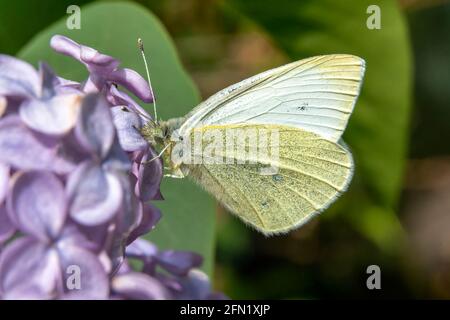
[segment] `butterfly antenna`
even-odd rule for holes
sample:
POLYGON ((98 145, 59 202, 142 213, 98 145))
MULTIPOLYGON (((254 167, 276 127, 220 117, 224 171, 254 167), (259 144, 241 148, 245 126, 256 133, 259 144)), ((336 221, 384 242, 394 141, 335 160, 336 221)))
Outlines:
POLYGON ((154 115, 155 123, 159 122, 158 121, 157 114, 156 102, 156 98, 153 92, 151 80, 149 70, 147 60, 144 51, 144 47, 143 42, 141 38, 138 38, 138 46, 142 56, 144 62, 147 78, 150 89, 151 95, 152 93, 153 101, 154 115))

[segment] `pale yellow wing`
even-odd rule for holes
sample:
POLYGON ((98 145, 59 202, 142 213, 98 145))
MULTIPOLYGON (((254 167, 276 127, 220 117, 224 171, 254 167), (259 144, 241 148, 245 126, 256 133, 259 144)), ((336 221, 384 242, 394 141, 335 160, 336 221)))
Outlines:
MULTIPOLYGON (((341 145, 325 139, 317 134, 293 127, 268 125, 255 125, 240 124, 234 125, 208 126, 195 129, 191 135, 192 141, 195 134, 207 132, 213 130, 223 132, 222 137, 226 136, 225 131, 232 129, 253 129, 278 132, 278 161, 271 156, 252 158, 240 151, 235 153, 232 157, 234 163, 214 163, 207 163, 207 157, 199 161, 199 157, 205 156, 205 150, 210 147, 211 140, 203 141, 202 152, 196 151, 192 147, 192 155, 197 157, 197 164, 182 164, 182 170, 213 195, 228 209, 249 224, 265 234, 283 233, 300 226, 313 216, 328 207, 346 188, 351 178, 353 170, 353 164, 351 153, 341 145), (262 174, 261 169, 269 166, 278 168, 278 172, 270 175, 262 174), (249 163, 251 159, 255 163, 249 163)), ((218 148, 213 155, 218 159, 225 156, 225 150, 218 148)), ((260 144, 255 144, 259 151, 260 144)), ((228 149, 227 157, 231 156, 228 149)))

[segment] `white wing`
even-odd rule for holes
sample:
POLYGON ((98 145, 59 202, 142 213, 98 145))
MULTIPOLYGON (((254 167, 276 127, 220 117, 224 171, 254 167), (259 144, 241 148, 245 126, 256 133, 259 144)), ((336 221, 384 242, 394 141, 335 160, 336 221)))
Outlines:
POLYGON ((264 124, 280 124, 298 127, 308 131, 316 133, 331 141, 338 142, 345 128, 358 96, 365 68, 365 63, 363 59, 350 55, 324 55, 298 61, 262 73, 233 85, 213 95, 190 112, 180 128, 179 134, 183 136, 196 127, 215 124, 255 123, 264 124))

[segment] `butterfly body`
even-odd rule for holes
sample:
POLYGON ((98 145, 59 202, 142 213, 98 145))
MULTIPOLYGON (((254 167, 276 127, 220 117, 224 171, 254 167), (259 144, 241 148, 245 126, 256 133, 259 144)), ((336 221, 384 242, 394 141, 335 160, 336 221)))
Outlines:
POLYGON ((186 117, 148 125, 142 131, 143 136, 158 150, 162 150, 164 160, 172 174, 178 177, 190 177, 215 197, 230 211, 236 214, 245 222, 267 235, 286 232, 303 224, 313 216, 328 207, 347 188, 352 176, 354 166, 351 153, 342 142, 341 138, 359 93, 365 67, 363 59, 348 55, 332 55, 309 58, 267 71, 224 89, 211 97, 192 110, 186 117))

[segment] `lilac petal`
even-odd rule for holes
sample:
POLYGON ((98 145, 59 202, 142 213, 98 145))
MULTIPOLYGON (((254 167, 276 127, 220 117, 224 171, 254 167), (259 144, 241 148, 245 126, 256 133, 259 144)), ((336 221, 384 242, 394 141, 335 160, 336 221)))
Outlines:
MULTIPOLYGON (((23 101, 15 99, 6 98, 4 101, 6 104, 3 110, 0 110, 0 120, 1 118, 5 118, 9 115, 15 115, 18 113, 19 107, 20 105, 23 101)), ((0 98, 0 108, 2 107, 1 103, 1 95, 0 98)))
POLYGON ((98 259, 102 265, 103 269, 104 269, 106 274, 109 275, 111 275, 113 270, 113 265, 111 260, 109 256, 109 253, 104 250, 98 254, 98 259))
POLYGON ((51 38, 50 45, 53 49, 59 53, 72 57, 79 61, 83 63, 88 67, 95 68, 96 67, 105 70, 111 71, 117 68, 119 62, 115 59, 109 56, 100 53, 96 50, 86 46, 82 46, 70 39, 66 37, 60 35, 56 35, 51 38))
POLYGON ((129 273, 133 271, 133 270, 128 261, 126 258, 120 266, 116 274, 119 275, 121 275, 129 273))
POLYGON ((6 98, 0 95, 0 118, 5 114, 8 103, 6 98))
POLYGON ((102 158, 106 156, 110 149, 113 143, 115 134, 115 129, 112 120, 112 116, 107 102, 100 94, 88 94, 83 100, 78 121, 75 130, 77 138, 86 150, 92 152, 102 158))
POLYGON ((88 161, 81 164, 69 177, 66 187, 70 202, 70 214, 73 219, 81 224, 89 226, 99 225, 108 221, 112 218, 119 208, 122 202, 123 194, 122 187, 119 181, 114 175, 104 171, 101 167, 92 162, 88 161))
POLYGON ((118 233, 127 238, 133 229, 134 230, 142 219, 142 208, 139 203, 136 197, 132 191, 130 178, 128 174, 117 174, 117 176, 120 180, 124 193, 122 204, 120 209, 116 216, 116 228, 118 233))
POLYGON ((74 41, 66 37, 59 35, 55 35, 51 38, 50 43, 50 45, 52 49, 59 53, 69 56, 78 60, 80 60, 80 45, 74 41))
POLYGON ((142 218, 138 226, 131 233, 128 238, 128 245, 134 241, 139 237, 146 234, 152 230, 161 217, 161 211, 150 203, 142 203, 142 218))
POLYGON ((108 223, 96 226, 86 226, 78 225, 78 226, 82 233, 86 238, 88 242, 85 242, 86 245, 80 245, 79 243, 71 241, 74 245, 84 248, 99 255, 101 262, 103 263, 106 271, 106 264, 110 271, 108 273, 112 274, 120 265, 123 260, 124 250, 124 246, 118 239, 114 223, 108 223), (104 252, 107 252, 109 261, 105 264, 103 258, 104 252))
MULTIPOLYGON (((133 193, 129 191, 125 191, 121 207, 119 211, 117 212, 113 224, 114 228, 109 235, 106 247, 109 253, 111 259, 113 272, 115 273, 123 261, 126 243, 129 234, 137 225, 142 213, 133 193)), ((120 179, 124 190, 130 190, 124 184, 125 180, 129 180, 127 176, 120 179)))
POLYGON ((201 266, 203 260, 201 256, 193 252, 181 251, 168 250, 166 251, 158 252, 155 258, 158 264, 165 269, 171 273, 175 275, 182 276, 186 275, 190 269, 201 266))
POLYGON ((70 95, 74 94, 77 95, 83 95, 86 93, 82 91, 80 85, 77 83, 73 85, 70 84, 66 85, 58 85, 55 89, 57 93, 57 94, 70 95))
POLYGON ((153 199, 154 200, 165 200, 159 188, 157 192, 154 196, 153 199))
POLYGON ((146 240, 138 238, 133 242, 126 247, 126 256, 131 258, 135 258, 141 260, 147 260, 153 258, 158 252, 158 250, 156 246, 150 242, 146 240))
POLYGON ((151 120, 151 118, 144 108, 143 108, 138 104, 128 95, 122 91, 118 90, 116 86, 112 85, 107 93, 107 96, 110 102, 115 106, 120 105, 120 106, 124 105, 128 107, 133 112, 138 114, 141 118, 144 123, 151 120))
POLYGON ((95 238, 96 242, 95 240, 89 238, 89 235, 86 235, 86 228, 82 228, 84 227, 71 222, 67 222, 64 227, 58 239, 58 244, 60 247, 71 246, 76 246, 88 250, 92 252, 99 252, 103 243, 101 235, 102 235, 103 231, 101 227, 93 227, 90 231, 91 234, 94 234, 99 237, 95 238))
MULTIPOLYGON (((91 251, 98 254, 99 253, 106 248, 108 248, 109 239, 111 230, 108 229, 114 229, 113 225, 109 223, 104 224, 95 226, 88 226, 76 224, 77 227, 81 233, 85 238, 88 242, 82 242, 85 243, 77 246, 82 247, 91 251)), ((64 230, 67 228, 66 226, 64 230)))
POLYGON ((114 232, 110 234, 111 236, 108 243, 109 243, 108 248, 109 257, 111 261, 111 267, 112 271, 111 274, 115 274, 124 260, 124 250, 125 252, 124 236, 117 233, 118 232, 114 232))
POLYGON ((23 124, 19 117, 12 115, 0 119, 0 162, 8 164, 17 169, 32 170, 48 170, 63 174, 73 170, 74 164, 62 155, 58 154, 58 149, 48 145, 45 141, 36 135, 23 124))
POLYGON ((50 239, 56 238, 60 232, 66 219, 67 204, 63 185, 59 179, 52 173, 41 171, 32 171, 23 173, 16 173, 13 179, 13 184, 7 200, 8 210, 11 219, 17 226, 21 230, 26 233, 44 241, 50 239))
POLYGON ((123 106, 116 106, 111 109, 113 116, 114 124, 116 128, 120 144, 125 151, 133 152, 134 151, 145 149, 148 145, 147 141, 143 138, 139 130, 142 128, 143 124, 142 118, 139 115, 123 106))
POLYGON ((98 257, 89 251, 79 247, 73 246, 61 246, 58 242, 58 249, 64 280, 62 284, 64 289, 63 299, 106 299, 109 294, 109 282, 108 277, 98 257), (78 284, 76 277, 80 276, 78 284))
POLYGON ((50 299, 55 297, 55 291, 60 275, 59 259, 55 250, 51 250, 44 244, 36 241, 29 237, 24 237, 14 241, 4 249, 0 258, 0 290, 4 299, 50 299))
POLYGON ((40 132, 51 135, 62 135, 66 133, 75 126, 80 108, 81 100, 81 96, 72 94, 70 95, 60 95, 48 100, 38 100, 36 99, 27 101, 21 105, 19 112, 22 120, 30 127, 40 132))
POLYGON ((143 101, 148 103, 153 102, 153 97, 149 86, 146 80, 140 75, 136 71, 129 69, 125 68, 115 70, 109 74, 108 79, 113 82, 121 85, 133 93, 139 98, 143 101))
POLYGON ((34 68, 30 64, 10 56, 0 54, 0 96, 3 96, 17 98, 25 98, 36 97, 38 94, 40 86, 40 82, 38 74, 34 68))
POLYGON ((132 166, 129 158, 127 153, 121 148, 118 138, 116 138, 108 154, 102 163, 102 167, 106 170, 111 171, 120 171, 127 172, 131 170, 132 166))
POLYGON ((94 73, 90 73, 88 79, 84 82, 83 83, 81 88, 83 92, 87 94, 92 93, 97 93, 101 91, 106 87, 108 86, 106 79, 103 79, 105 78, 94 73))
POLYGON ((57 76, 58 80, 58 85, 56 86, 56 90, 57 94, 79 94, 79 95, 83 94, 80 83, 62 78, 57 76))
POLYGON ((58 78, 53 71, 46 63, 40 61, 39 66, 39 74, 41 81, 41 91, 39 95, 39 98, 45 100, 53 97, 56 93, 55 87, 59 84, 59 80, 58 78))
POLYGON ((125 248, 128 237, 132 230, 135 229, 142 217, 142 210, 135 195, 131 190, 130 177, 124 173, 116 176, 120 179, 124 193, 122 204, 115 217, 114 228, 114 232, 111 234, 112 238, 110 238, 108 248, 112 262, 112 267, 115 272, 117 269, 123 261, 125 248))
POLYGON ((134 272, 129 273, 115 276, 112 281, 112 288, 116 294, 129 299, 146 299, 157 300, 168 299, 170 298, 170 294, 162 284, 154 278, 142 273, 134 272))
POLYGON ((152 102, 153 100, 149 86, 145 80, 138 73, 133 70, 127 69, 117 69, 119 62, 115 59, 107 55, 101 54, 96 50, 86 46, 82 46, 67 38, 59 35, 51 37, 51 47, 58 52, 72 57, 85 64, 91 74, 88 91, 94 88, 101 89, 107 80, 122 85, 141 99, 146 102, 152 102))
POLYGON ((148 152, 148 150, 139 150, 141 151, 136 151, 131 153, 131 159, 134 163, 133 164, 133 172, 137 179, 138 174, 138 171, 142 161, 142 159, 148 152))
POLYGON ((91 72, 96 72, 102 75, 106 75, 108 74, 119 66, 119 61, 110 56, 100 53, 96 50, 92 48, 82 45, 81 48, 80 55, 81 61, 85 63, 88 68, 91 72))
POLYGON ((153 159, 156 155, 152 148, 149 148, 140 161, 138 166, 139 168, 137 174, 138 183, 136 185, 135 191, 139 198, 143 201, 148 201, 153 199, 158 193, 163 174, 163 167, 161 159, 155 159, 151 162, 147 162, 148 160, 153 159))
POLYGON ((182 284, 180 282, 178 277, 176 278, 167 274, 161 273, 157 273, 153 276, 157 279, 169 290, 176 295, 177 294, 181 292, 182 292, 183 288, 182 284))
POLYGON ((81 84, 75 81, 69 80, 58 76, 58 85, 61 86, 67 87, 71 87, 75 89, 79 89, 81 84))
POLYGON ((41 140, 47 140, 47 146, 53 146, 57 151, 58 156, 70 162, 72 165, 70 172, 64 172, 69 173, 73 171, 79 163, 87 160, 92 159, 92 155, 87 152, 79 143, 77 138, 74 132, 70 131, 69 133, 62 137, 40 134, 41 140), (53 144, 51 141, 53 138, 53 144))
POLYGON ((185 278, 179 279, 183 288, 181 292, 177 295, 177 299, 182 300, 202 300, 207 299, 211 292, 211 285, 207 275, 199 270, 191 270, 185 278))
POLYGON ((7 193, 9 180, 10 169, 7 165, 0 163, 0 204, 2 203, 7 193))
POLYGON ((0 244, 4 242, 10 238, 15 232, 15 229, 12 224, 8 216, 6 208, 4 205, 0 205, 0 244))

